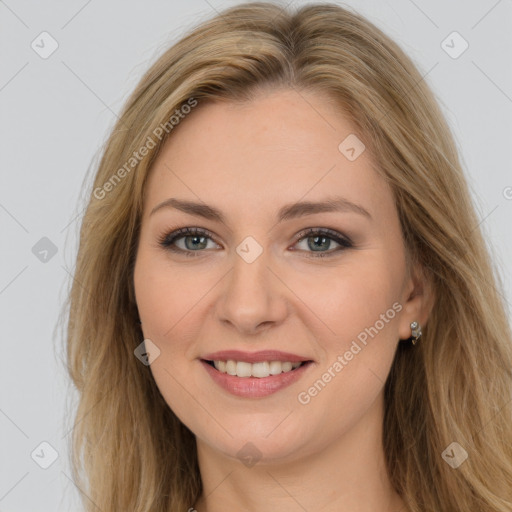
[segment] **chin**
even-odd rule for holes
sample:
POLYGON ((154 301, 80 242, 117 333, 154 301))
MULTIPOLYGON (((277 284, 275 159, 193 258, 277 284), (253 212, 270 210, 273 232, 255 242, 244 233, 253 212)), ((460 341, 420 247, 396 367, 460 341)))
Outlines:
POLYGON ((220 452, 226 456, 240 461, 249 467, 246 461, 255 461, 259 464, 288 463, 303 457, 320 447, 314 447, 315 442, 311 439, 308 444, 309 435, 295 423, 288 423, 285 428, 283 420, 287 415, 288 411, 277 418, 269 415, 260 422, 251 415, 250 422, 247 415, 240 421, 227 422, 225 418, 219 417, 219 422, 232 434, 232 438, 221 428, 218 437, 212 437, 212 429, 202 432, 202 428, 197 429, 196 439, 207 445, 209 450, 220 452))

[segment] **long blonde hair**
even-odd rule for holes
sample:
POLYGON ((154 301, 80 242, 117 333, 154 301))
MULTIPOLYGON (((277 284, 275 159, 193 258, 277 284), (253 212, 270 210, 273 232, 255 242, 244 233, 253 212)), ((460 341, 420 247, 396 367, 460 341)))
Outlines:
POLYGON ((512 512, 512 338, 504 304, 499 273, 492 265, 466 184, 453 138, 433 95, 413 63, 395 43, 362 16, 334 4, 312 4, 293 11, 268 3, 255 2, 228 9, 202 24, 166 51, 147 71, 126 104, 105 146, 81 226, 78 257, 68 303, 67 353, 70 376, 80 395, 72 436, 73 477, 84 495, 85 510, 152 512, 184 511, 192 507, 202 491, 194 435, 176 417, 160 394, 149 369, 133 355, 142 338, 133 291, 133 268, 138 241, 145 183, 155 156, 176 125, 171 116, 193 110, 193 102, 250 100, 260 87, 281 87, 315 91, 331 98, 364 136, 365 143, 393 190, 410 261, 419 262, 432 282, 436 300, 419 345, 400 343, 385 388, 386 404, 383 439, 390 480, 410 511, 512 512), (446 463, 442 453, 456 442, 469 456, 457 469, 446 463))

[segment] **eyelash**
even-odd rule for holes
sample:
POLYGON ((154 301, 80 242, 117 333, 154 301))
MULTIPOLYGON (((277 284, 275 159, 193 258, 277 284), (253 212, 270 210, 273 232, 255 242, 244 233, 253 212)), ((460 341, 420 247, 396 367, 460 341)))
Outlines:
MULTIPOLYGON (((341 246, 327 252, 305 251, 312 253, 308 257, 316 258, 323 257, 329 257, 345 249, 355 247, 350 238, 335 231, 327 228, 309 228, 302 231, 298 234, 294 245, 305 239, 315 236, 321 236, 333 240, 341 246)), ((166 249, 176 253, 182 254, 188 257, 196 257, 205 250, 192 251, 181 249, 173 245, 178 239, 188 236, 203 236, 212 240, 216 243, 214 238, 208 230, 201 228, 194 228, 186 227, 174 231, 170 233, 166 233, 158 239, 159 245, 166 249)))

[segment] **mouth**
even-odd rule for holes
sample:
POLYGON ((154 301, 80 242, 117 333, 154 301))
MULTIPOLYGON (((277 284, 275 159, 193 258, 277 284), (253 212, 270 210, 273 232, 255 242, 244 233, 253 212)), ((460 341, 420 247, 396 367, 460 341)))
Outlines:
POLYGON ((314 366, 314 361, 281 361, 273 360, 249 362, 232 359, 200 359, 201 364, 214 383, 231 395, 238 397, 250 399, 263 398, 283 390, 304 377, 310 367, 314 366))
POLYGON ((314 363, 310 360, 298 361, 283 361, 273 360, 253 362, 241 361, 231 359, 221 360, 223 359, 213 360, 202 359, 202 361, 218 371, 219 373, 241 378, 255 378, 260 379, 274 376, 278 376, 282 374, 295 372, 301 367, 314 363))

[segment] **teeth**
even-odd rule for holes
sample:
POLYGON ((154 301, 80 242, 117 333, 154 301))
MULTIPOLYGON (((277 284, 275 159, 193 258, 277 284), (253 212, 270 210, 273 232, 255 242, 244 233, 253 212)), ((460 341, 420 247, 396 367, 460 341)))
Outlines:
MULTIPOLYGON (((233 360, 228 360, 226 363, 226 373, 228 373, 230 375, 236 375, 237 363, 233 360)), ((216 365, 216 367, 219 371, 220 369, 219 367, 218 369, 216 365)), ((216 363, 215 361, 214 364, 216 363)))
POLYGON ((245 362, 237 362, 236 365, 236 375, 239 377, 249 377, 251 376, 252 364, 245 362))
POLYGON ((271 375, 276 375, 281 373, 282 371, 282 363, 279 361, 271 361, 269 365, 269 370, 271 375))
POLYGON ((215 368, 221 372, 240 377, 254 377, 261 378, 288 372, 299 367, 302 362, 295 362, 267 361, 252 363, 231 360, 223 361, 215 360, 217 361, 213 361, 215 368))

